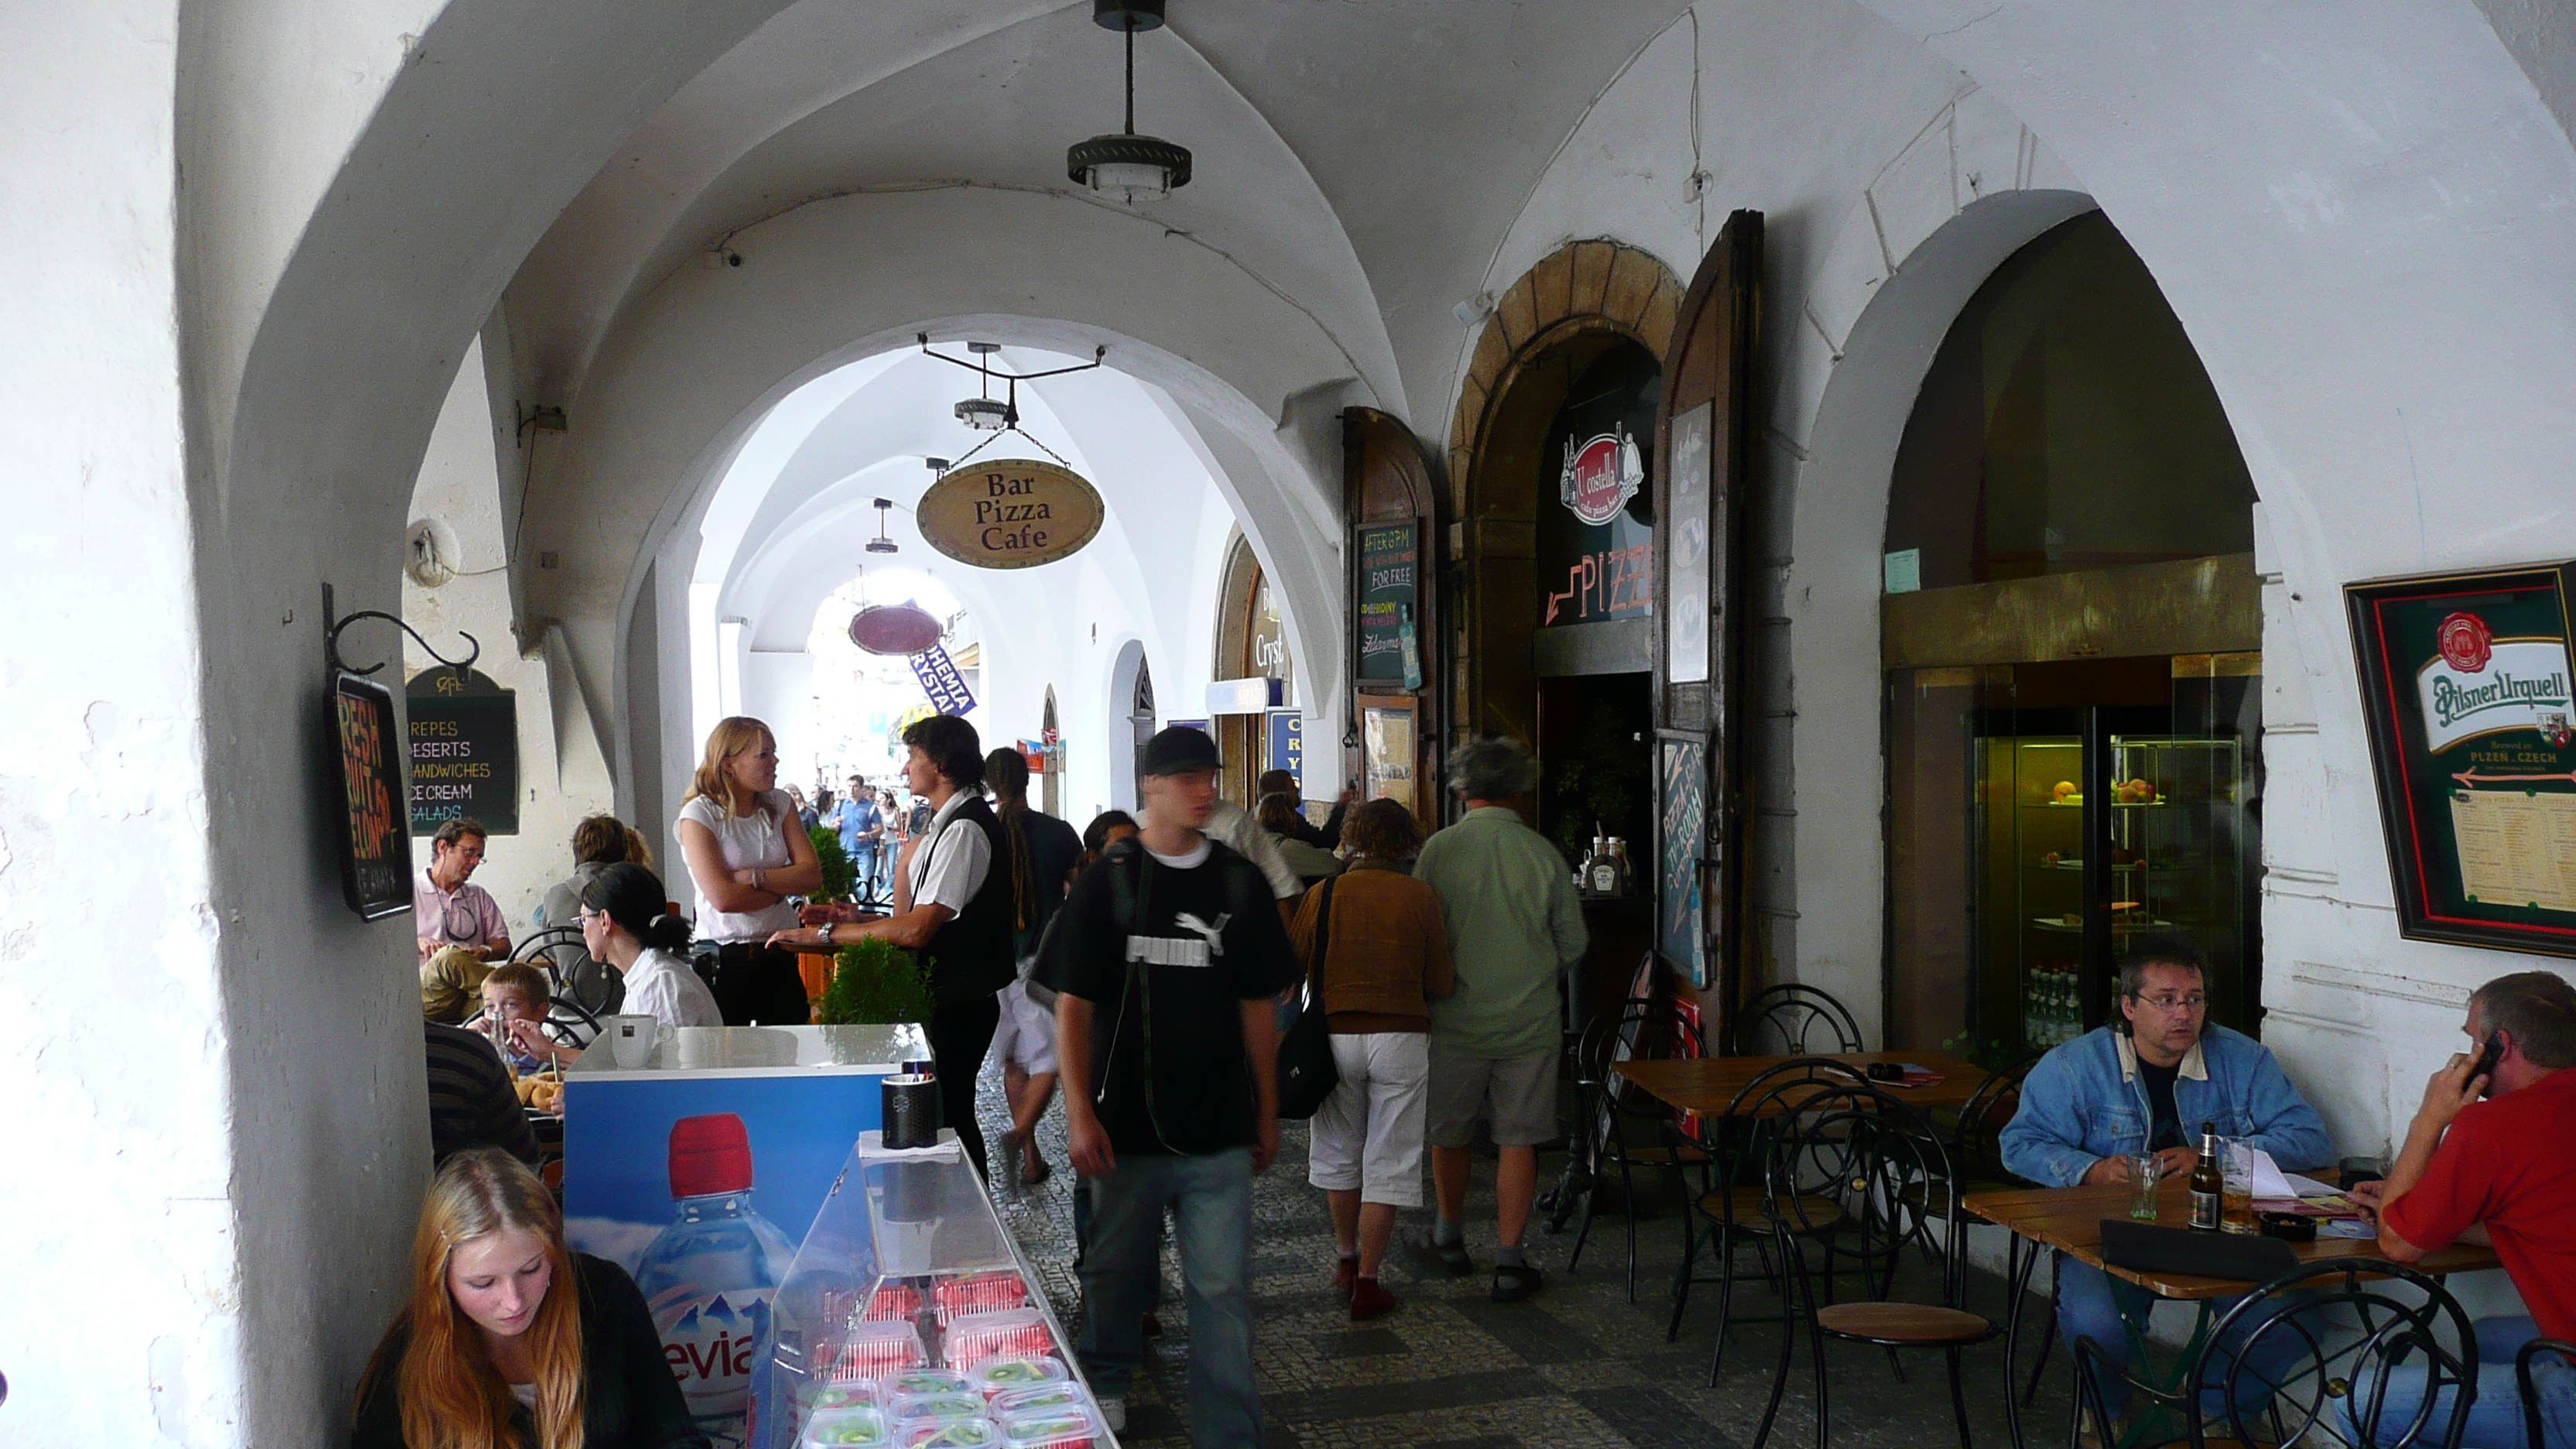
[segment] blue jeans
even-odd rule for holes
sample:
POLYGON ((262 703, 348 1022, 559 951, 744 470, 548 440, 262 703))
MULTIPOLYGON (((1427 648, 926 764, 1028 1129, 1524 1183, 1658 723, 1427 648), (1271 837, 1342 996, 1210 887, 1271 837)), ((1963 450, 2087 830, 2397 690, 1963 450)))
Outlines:
MULTIPOLYGON (((2513 1360, 2522 1345, 2540 1334, 2531 1317, 2502 1317, 2480 1320, 2474 1325, 2480 1365, 2474 1397, 2461 1441, 2462 1449, 2523 1449, 2528 1442, 2513 1360)), ((2545 1428, 2544 1442, 2552 1449, 2576 1449, 2576 1369, 2554 1355, 2542 1355, 2533 1365, 2533 1381, 2545 1428)), ((2401 1364, 2389 1370, 2379 1421, 2382 1437, 2395 1437, 2412 1424, 2424 1398, 2429 1373, 2421 1364, 2401 1364)), ((2358 1375, 2352 1395, 2337 1405, 2348 1437, 2352 1438, 2349 1407, 2369 1402, 2370 1378, 2358 1375)), ((2447 1424, 2451 1391, 2446 1389, 2437 1401, 2427 1427, 2434 1432, 2447 1424)))
POLYGON ((1252 1350, 1251 1266, 1252 1178, 1249 1149, 1239 1148, 1202 1156, 1121 1155, 1113 1174, 1090 1180, 1089 1242, 1080 1271, 1086 1307, 1077 1353, 1096 1393, 1103 1398, 1124 1397, 1143 1355, 1141 1323, 1159 1284, 1158 1248, 1165 1208, 1172 1210, 1187 1294, 1190 1329, 1188 1399, 1192 1439, 1198 1449, 1260 1449, 1263 1437, 1252 1350))
MULTIPOLYGON (((2071 1352, 2078 1337, 2090 1337, 2115 1366, 2130 1369, 2130 1343, 2123 1320, 2138 1324, 2142 1333, 2156 1296, 2144 1288, 2071 1258, 2062 1258, 2058 1266, 2058 1324, 2071 1352)), ((2269 1335, 2247 1362, 2244 1383, 2281 1383, 2301 1366, 2304 1356, 2295 1333, 2269 1335)), ((2109 1413, 2120 1413, 2132 1390, 2124 1374, 2111 1374, 2101 1384, 2104 1406, 2109 1413)), ((2202 1413, 2214 1422, 2226 1414, 2223 1388, 2211 1387, 2202 1394, 2202 1413)), ((2227 1334, 2228 1341, 2241 1344, 2269 1314, 2240 1321, 2227 1334)), ((2213 1316, 2223 1316, 2239 1299, 2212 1300, 2206 1307, 2213 1316)), ((2223 1362, 2212 1362, 2213 1371, 2224 1372, 2223 1362)))

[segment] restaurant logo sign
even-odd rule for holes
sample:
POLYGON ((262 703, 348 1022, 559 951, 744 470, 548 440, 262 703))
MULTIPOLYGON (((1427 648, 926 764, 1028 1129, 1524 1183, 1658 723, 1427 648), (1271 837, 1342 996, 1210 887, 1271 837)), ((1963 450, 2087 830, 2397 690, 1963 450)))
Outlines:
POLYGON ((1032 567, 1066 558, 1086 546, 1105 522, 1105 504, 1092 484, 1066 466, 1024 459, 973 460, 941 476, 921 498, 915 518, 926 541, 952 559, 980 568, 1005 569, 1032 567))
POLYGON ((1612 432, 1600 433, 1578 444, 1572 437, 1567 438, 1560 480, 1560 500, 1581 522, 1596 526, 1609 523, 1640 490, 1645 475, 1636 443, 1622 422, 1612 432))
POLYGON ((2569 732, 2570 666, 2565 640, 2544 638, 2494 640, 2483 620, 2474 614, 2456 611, 2443 620, 2436 632, 2437 658, 2426 660, 2417 677, 2427 750, 2440 751, 2473 736, 2519 729, 2533 729, 2555 740, 2569 732))

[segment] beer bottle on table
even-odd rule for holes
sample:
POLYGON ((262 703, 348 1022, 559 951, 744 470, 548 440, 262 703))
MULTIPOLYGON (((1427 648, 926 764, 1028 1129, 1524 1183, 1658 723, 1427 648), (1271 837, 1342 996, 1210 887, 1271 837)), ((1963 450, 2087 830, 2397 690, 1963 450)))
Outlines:
POLYGON ((2223 1153, 2220 1139, 2211 1122, 2204 1122, 2201 1136, 2200 1157, 2189 1177, 2190 1212, 2188 1225, 2194 1230, 2217 1231, 2221 1225, 2221 1200, 2223 1177, 2223 1153))

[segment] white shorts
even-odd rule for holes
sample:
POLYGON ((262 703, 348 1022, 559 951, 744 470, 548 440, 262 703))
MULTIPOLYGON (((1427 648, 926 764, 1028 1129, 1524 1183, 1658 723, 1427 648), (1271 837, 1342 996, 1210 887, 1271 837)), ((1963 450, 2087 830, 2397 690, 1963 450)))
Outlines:
POLYGON ((1032 1075, 1058 1072, 1054 1015, 1030 1000, 1024 979, 998 992, 1001 1014, 990 1051, 1006 1064, 1015 1064, 1032 1075))
POLYGON ((1310 1132, 1310 1184, 1329 1191, 1359 1190, 1365 1202, 1417 1208, 1423 1203, 1422 1167, 1429 1072, 1428 1036, 1420 1031, 1331 1035, 1339 1084, 1312 1117, 1310 1132))

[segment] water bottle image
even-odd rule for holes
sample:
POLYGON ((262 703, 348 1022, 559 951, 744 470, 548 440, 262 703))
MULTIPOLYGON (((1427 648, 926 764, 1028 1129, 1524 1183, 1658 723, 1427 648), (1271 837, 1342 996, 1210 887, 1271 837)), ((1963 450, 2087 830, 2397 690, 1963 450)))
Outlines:
POLYGON ((772 1300, 794 1257, 794 1246, 752 1206, 753 1161, 744 1124, 738 1115, 727 1113, 681 1118, 673 1124, 669 1138, 668 1177, 675 1219, 654 1239, 637 1263, 635 1279, 649 1306, 670 1367, 701 1427, 744 1413, 750 1380, 769 1339, 772 1300))

